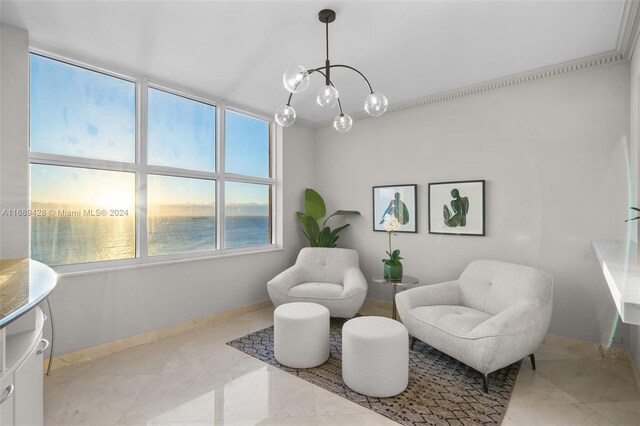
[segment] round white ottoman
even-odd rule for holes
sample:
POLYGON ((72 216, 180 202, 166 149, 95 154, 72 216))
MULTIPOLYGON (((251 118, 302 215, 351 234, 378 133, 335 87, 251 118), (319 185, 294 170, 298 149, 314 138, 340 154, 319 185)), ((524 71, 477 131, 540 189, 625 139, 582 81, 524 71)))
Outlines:
POLYGON ((298 302, 284 304, 277 307, 274 312, 274 356, 279 363, 285 366, 293 368, 308 368, 317 366, 326 362, 329 356, 329 322, 330 316, 329 311, 326 307, 313 303, 298 302))
POLYGON ((346 322, 342 329, 342 374, 344 383, 353 390, 361 394, 374 397, 388 397, 396 395, 405 390, 408 384, 408 331, 402 323, 385 317, 365 316, 352 319, 346 322))

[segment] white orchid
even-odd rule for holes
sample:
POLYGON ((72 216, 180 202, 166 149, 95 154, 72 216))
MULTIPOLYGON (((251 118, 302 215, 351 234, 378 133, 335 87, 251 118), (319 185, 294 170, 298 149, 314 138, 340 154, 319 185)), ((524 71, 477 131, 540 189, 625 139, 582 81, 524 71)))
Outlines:
POLYGON ((400 256, 400 249, 392 250, 391 239, 392 235, 395 235, 397 230, 399 229, 401 225, 397 218, 389 213, 384 216, 383 228, 387 231, 388 235, 389 243, 389 251, 386 252, 389 257, 388 259, 381 259, 386 265, 401 266, 399 261, 403 258, 400 256))
POLYGON ((384 219, 383 227, 387 232, 392 233, 396 231, 400 228, 401 224, 395 216, 387 214, 384 219))

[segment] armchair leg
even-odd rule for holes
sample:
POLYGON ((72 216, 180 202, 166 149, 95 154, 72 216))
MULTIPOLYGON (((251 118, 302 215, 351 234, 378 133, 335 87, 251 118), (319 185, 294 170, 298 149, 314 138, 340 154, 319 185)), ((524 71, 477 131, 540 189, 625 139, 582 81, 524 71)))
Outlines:
POLYGON ((411 336, 410 337, 410 350, 413 350, 415 344, 417 339, 415 337, 411 336))
POLYGON ((489 389, 488 384, 488 374, 483 374, 484 389, 485 393, 488 393, 489 389))
POLYGON ((530 354, 529 357, 532 365, 532 369, 535 370, 536 370, 535 358, 534 354, 530 354))

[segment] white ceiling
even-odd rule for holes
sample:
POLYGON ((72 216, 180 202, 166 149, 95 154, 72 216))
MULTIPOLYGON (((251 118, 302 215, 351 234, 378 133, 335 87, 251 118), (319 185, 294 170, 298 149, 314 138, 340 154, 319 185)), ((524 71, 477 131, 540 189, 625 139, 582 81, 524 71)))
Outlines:
MULTIPOLYGON (((333 7, 338 17, 330 27, 330 58, 333 64, 347 64, 364 72, 376 91, 384 93, 393 104, 529 70, 615 49, 623 8, 622 1, 335 1, 257 1, 33 1, 1 0, 0 15, 2 22, 28 30, 33 42, 99 63, 142 74, 271 114, 288 97, 282 83, 282 72, 290 65, 300 64, 310 68, 324 65, 324 26, 317 20, 317 11, 333 7)), ((348 70, 334 70, 332 79, 339 90, 345 112, 353 113, 362 111, 367 89, 360 77, 348 70)), ((315 90, 323 84, 320 74, 313 74, 310 90, 294 97, 292 104, 300 117, 315 122, 332 119, 338 111, 323 109, 315 104, 315 90)))

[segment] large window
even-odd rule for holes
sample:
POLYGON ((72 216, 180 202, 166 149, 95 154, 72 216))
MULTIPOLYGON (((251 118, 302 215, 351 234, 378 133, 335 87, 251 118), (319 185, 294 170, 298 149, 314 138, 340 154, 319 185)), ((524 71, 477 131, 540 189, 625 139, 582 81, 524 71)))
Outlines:
POLYGON ((31 257, 53 266, 85 264, 115 265, 216 255, 229 251, 248 251, 271 247, 274 243, 274 202, 276 183, 273 171, 274 131, 272 121, 243 111, 235 110, 220 102, 147 83, 146 79, 119 75, 32 52, 30 56, 30 85, 31 257))

